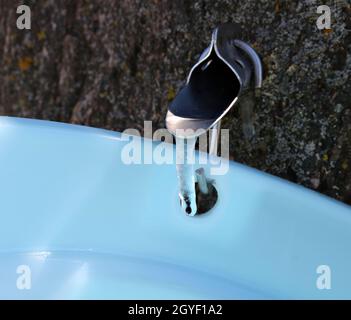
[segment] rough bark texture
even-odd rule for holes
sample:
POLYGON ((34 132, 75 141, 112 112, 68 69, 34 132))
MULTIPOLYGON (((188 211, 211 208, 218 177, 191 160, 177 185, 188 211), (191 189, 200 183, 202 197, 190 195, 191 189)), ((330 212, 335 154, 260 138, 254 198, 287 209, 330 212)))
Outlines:
POLYGON ((247 112, 238 106, 226 117, 223 126, 231 129, 231 156, 235 160, 304 185, 350 204, 351 200, 351 52, 351 8, 348 1, 324 1, 332 10, 332 30, 320 31, 316 26, 318 1, 309 0, 301 1, 236 1, 118 0, 71 0, 28 1, 0 0, 0 114, 76 123, 122 131, 126 128, 143 129, 143 120, 152 120, 154 128, 164 127, 164 118, 168 104, 183 83, 190 68, 209 42, 212 29, 220 23, 234 21, 241 23, 244 31, 243 38, 255 47, 264 61, 265 79, 261 94, 257 98, 254 113, 247 112), (27 3, 32 9, 32 30, 16 29, 16 6, 27 3))

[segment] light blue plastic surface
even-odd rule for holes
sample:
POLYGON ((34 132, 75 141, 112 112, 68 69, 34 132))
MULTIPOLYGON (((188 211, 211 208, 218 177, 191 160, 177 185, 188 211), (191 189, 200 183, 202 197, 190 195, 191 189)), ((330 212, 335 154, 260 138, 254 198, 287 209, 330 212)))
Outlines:
POLYGON ((229 174, 215 177, 220 200, 209 214, 192 218, 185 216, 180 209, 177 194, 176 170, 174 165, 126 165, 121 162, 121 149, 127 142, 120 140, 120 134, 102 130, 42 121, 0 117, 0 298, 45 299, 111 298, 128 299, 212 299, 289 298, 298 299, 351 298, 351 212, 350 207, 306 189, 247 167, 231 162, 229 174), (331 290, 319 290, 316 285, 318 275, 316 270, 319 265, 328 265, 331 269, 331 290), (16 285, 18 265, 28 265, 31 271, 31 290, 19 290, 16 285))

